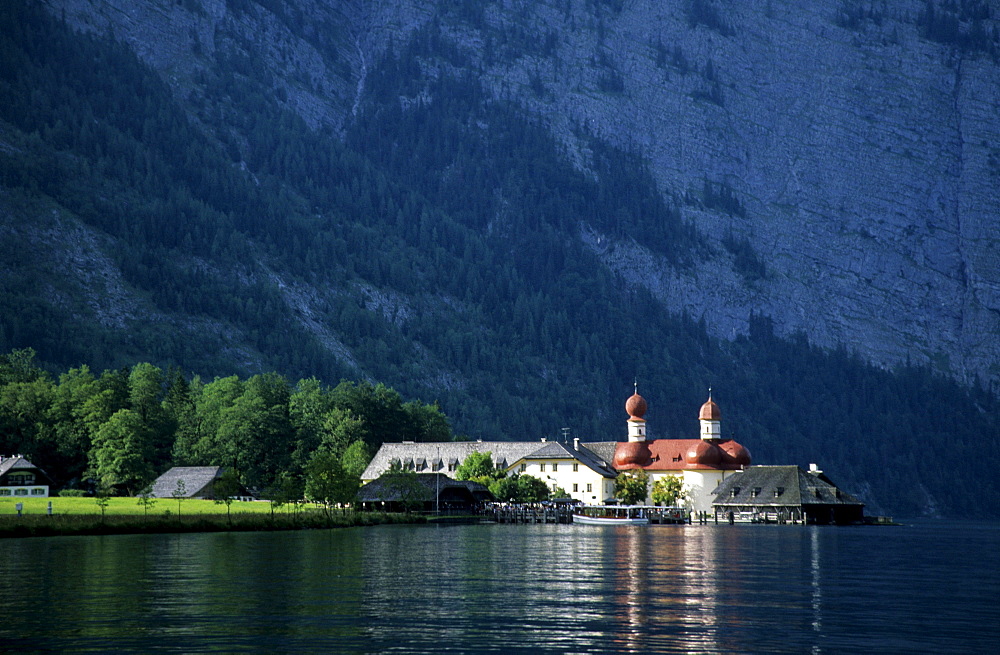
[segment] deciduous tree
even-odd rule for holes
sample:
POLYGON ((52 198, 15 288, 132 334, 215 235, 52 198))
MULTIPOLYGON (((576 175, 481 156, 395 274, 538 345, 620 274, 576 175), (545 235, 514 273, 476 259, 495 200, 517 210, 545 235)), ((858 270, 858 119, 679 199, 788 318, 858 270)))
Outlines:
POLYGON ((630 505, 643 503, 647 497, 648 483, 648 475, 643 469, 636 469, 619 473, 615 481, 615 497, 619 499, 622 503, 630 505))

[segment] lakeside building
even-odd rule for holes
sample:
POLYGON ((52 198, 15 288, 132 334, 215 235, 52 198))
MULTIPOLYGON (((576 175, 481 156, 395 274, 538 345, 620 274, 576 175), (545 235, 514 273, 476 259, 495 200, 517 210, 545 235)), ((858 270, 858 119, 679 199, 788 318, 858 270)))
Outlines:
POLYGON ((644 469, 650 478, 650 491, 655 481, 667 476, 681 477, 691 510, 699 512, 711 512, 715 488, 729 475, 750 465, 750 452, 734 440, 721 438, 721 412, 710 396, 700 409, 701 435, 694 439, 648 439, 645 417, 647 403, 636 391, 626 402, 628 441, 584 442, 574 438, 572 445, 545 441, 496 442, 384 443, 362 475, 362 483, 369 483, 381 476, 395 461, 405 469, 421 473, 443 473, 452 478, 459 465, 473 452, 490 453, 495 467, 506 472, 530 475, 542 480, 552 489, 561 488, 573 499, 588 504, 599 504, 614 501, 615 479, 620 471, 644 469))
POLYGON ((0 497, 49 497, 49 479, 46 473, 21 455, 0 456, 0 497))
POLYGON ((396 484, 386 476, 367 483, 357 492, 357 501, 363 511, 401 511, 414 510, 426 512, 441 511, 446 513, 455 512, 472 512, 479 504, 496 500, 484 485, 471 481, 458 481, 441 472, 416 476, 415 485, 396 484))
POLYGON ((713 506, 716 521, 793 522, 804 522, 812 524, 852 524, 864 521, 864 503, 840 489, 813 463, 808 471, 798 466, 754 466, 729 477, 719 486, 713 506))
POLYGON ((383 443, 361 476, 362 483, 369 483, 377 479, 396 462, 404 469, 421 474, 442 473, 453 479, 460 464, 473 452, 489 453, 495 468, 504 471, 509 475, 515 473, 530 475, 544 481, 550 489, 561 488, 574 500, 591 504, 605 502, 613 497, 616 472, 607 461, 588 449, 575 438, 572 446, 542 439, 541 441, 499 442, 413 442, 383 443))
MULTIPOLYGON (((153 482, 151 496, 157 498, 194 498, 216 500, 215 483, 226 471, 225 467, 215 466, 203 467, 173 467, 161 475, 153 482)), ((240 489, 236 497, 249 497, 248 491, 240 489)))

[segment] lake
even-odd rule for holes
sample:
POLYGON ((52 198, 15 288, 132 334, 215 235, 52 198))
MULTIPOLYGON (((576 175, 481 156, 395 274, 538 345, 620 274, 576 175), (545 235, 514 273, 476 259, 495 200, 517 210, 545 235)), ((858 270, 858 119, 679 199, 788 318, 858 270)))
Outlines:
POLYGON ((900 527, 824 527, 747 525, 635 526, 527 525, 392 526, 302 532, 38 538, 0 541, 0 651, 115 652, 498 652, 532 650, 574 653, 645 652, 995 652, 1000 631, 1000 524, 922 520, 900 527))

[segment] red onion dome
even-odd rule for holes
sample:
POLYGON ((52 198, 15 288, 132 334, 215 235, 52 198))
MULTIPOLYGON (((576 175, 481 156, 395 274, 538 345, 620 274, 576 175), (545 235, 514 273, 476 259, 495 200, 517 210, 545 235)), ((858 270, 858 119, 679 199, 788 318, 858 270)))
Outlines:
POLYGON ((717 421, 721 420, 721 412, 717 404, 712 400, 711 395, 709 398, 702 406, 699 413, 699 420, 710 420, 717 421))
POLYGON ((695 465, 717 466, 722 460, 723 454, 717 445, 704 441, 700 442, 691 446, 685 455, 686 464, 695 465))
POLYGON ((751 463, 751 456, 749 450, 735 441, 729 440, 718 445, 724 452, 726 456, 726 460, 730 463, 742 466, 749 466, 751 463))
POLYGON ((647 443, 639 441, 637 442, 629 442, 619 443, 616 450, 613 462, 613 466, 617 469, 625 467, 642 467, 651 463, 652 456, 647 443))
POLYGON ((642 419, 647 411, 647 404, 643 397, 636 393, 635 393, 626 401, 625 408, 631 419, 642 419))

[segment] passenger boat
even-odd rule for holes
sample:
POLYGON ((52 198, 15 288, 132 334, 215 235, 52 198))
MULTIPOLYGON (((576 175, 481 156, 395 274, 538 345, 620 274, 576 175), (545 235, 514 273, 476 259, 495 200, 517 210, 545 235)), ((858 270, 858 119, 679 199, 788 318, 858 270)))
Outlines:
POLYGON ((642 506, 578 506, 573 513, 573 523, 592 525, 647 525, 650 521, 648 514, 650 507, 642 506))

